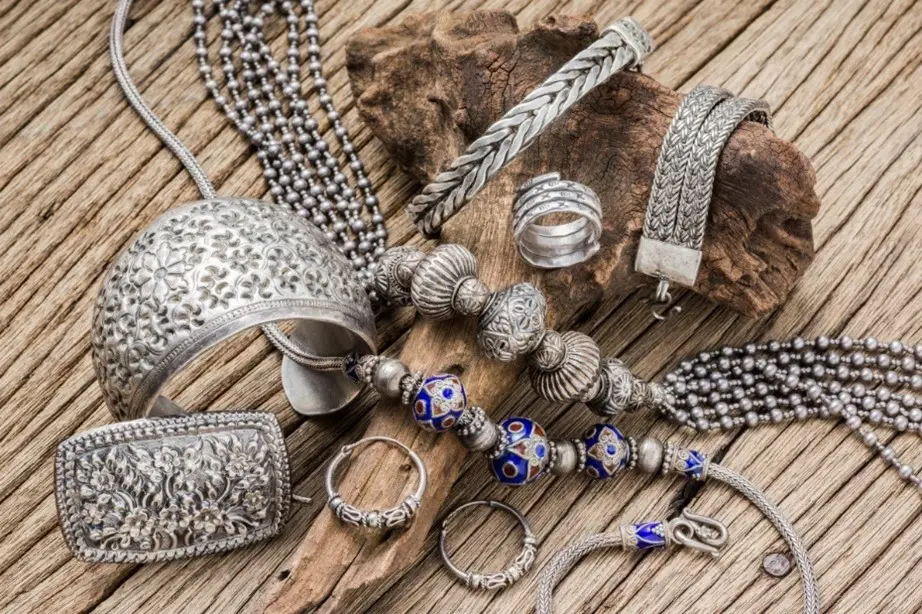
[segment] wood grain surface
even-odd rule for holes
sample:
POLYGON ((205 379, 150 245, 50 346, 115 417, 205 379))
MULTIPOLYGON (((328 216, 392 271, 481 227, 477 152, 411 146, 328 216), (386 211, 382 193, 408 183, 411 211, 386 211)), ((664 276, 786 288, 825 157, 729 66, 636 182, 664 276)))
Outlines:
MULTIPOLYGON (((0 405, 0 610, 7 612, 260 612, 270 584, 287 573, 286 563, 316 517, 318 506, 300 507, 278 539, 223 557, 149 566, 90 566, 72 560, 58 531, 52 494, 52 454, 59 439, 109 420, 90 367, 88 340, 90 310, 102 273, 117 251, 162 210, 197 197, 190 179, 124 103, 109 70, 105 39, 114 3, 100 0, 1 0, 0 15, 0 405)), ((784 307, 760 321, 750 321, 691 296, 683 299, 686 310, 667 326, 653 326, 640 295, 600 303, 590 318, 569 325, 595 336, 606 353, 619 355, 641 375, 654 377, 687 353, 722 343, 828 332, 920 341, 922 209, 922 5, 911 0, 553 2, 547 0, 318 2, 329 82, 380 193, 395 245, 415 237, 400 209, 419 187, 394 166, 355 115, 344 66, 344 42, 360 28, 390 24, 408 13, 437 9, 505 8, 524 25, 552 13, 587 13, 603 24, 630 13, 650 29, 659 46, 645 68, 664 84, 684 92, 705 81, 771 102, 777 129, 813 160, 822 210, 814 225, 817 258, 784 307)), ((695 444, 754 480, 789 514, 812 550, 826 612, 909 614, 922 610, 922 501, 841 426, 812 422, 695 438, 695 444)), ((706 485, 692 507, 729 522, 733 544, 718 561, 679 551, 634 557, 619 553, 590 557, 558 589, 559 612, 796 612, 801 598, 796 575, 775 581, 760 571, 761 559, 782 545, 758 513, 719 485, 706 485)), ((222 194, 265 196, 259 168, 243 143, 206 99, 194 67, 190 7, 179 0, 138 3, 127 38, 128 63, 146 98, 202 160, 222 194)), ((289 411, 278 380, 279 357, 256 333, 236 339, 213 355, 208 370, 197 364, 171 390, 178 401, 196 408, 261 409, 276 412, 286 430, 298 492, 318 496, 328 449, 355 438, 367 425, 375 403, 371 395, 334 422, 301 422, 289 411)), ((512 492, 485 479, 479 459, 464 464, 448 505, 484 496, 510 501, 527 513, 541 541, 538 568, 557 549, 579 536, 627 521, 662 516, 683 492, 681 482, 631 475, 608 484, 552 479, 512 492)), ((452 581, 440 566, 432 534, 425 549, 385 590, 359 594, 337 611, 353 613, 529 612, 533 607, 536 573, 502 594, 472 593, 452 581)), ((517 535, 506 518, 491 516, 457 528, 453 541, 459 563, 495 568, 518 547, 517 535)), ((536 401, 520 376, 494 417, 525 411, 555 432, 578 432, 591 416, 536 401)), ((621 421, 626 430, 690 442, 694 436, 642 415, 621 421)), ((380 323, 382 346, 399 350, 410 319, 404 312, 380 323)), ((922 465, 919 438, 903 434, 891 443, 916 466, 922 465)))

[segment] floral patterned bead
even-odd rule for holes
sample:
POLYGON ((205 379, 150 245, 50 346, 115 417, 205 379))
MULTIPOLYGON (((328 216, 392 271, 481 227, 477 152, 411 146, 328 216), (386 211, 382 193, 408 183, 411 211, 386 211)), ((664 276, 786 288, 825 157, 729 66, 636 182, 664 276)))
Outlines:
POLYGON ((530 419, 519 417, 510 417, 499 424, 505 436, 505 440, 491 462, 493 473, 501 483, 509 485, 522 485, 533 481, 540 477, 548 466, 550 455, 550 446, 543 427, 530 419))
POLYGON ((601 480, 609 479, 626 467, 630 456, 630 445, 620 430, 609 424, 595 424, 586 434, 583 439, 586 449, 586 461, 585 472, 593 478, 601 480))
POLYGON ((437 374, 424 379, 414 399, 412 406, 415 419, 421 428, 435 432, 445 431, 457 423, 467 405, 466 393, 460 380, 457 376, 450 374, 437 374))

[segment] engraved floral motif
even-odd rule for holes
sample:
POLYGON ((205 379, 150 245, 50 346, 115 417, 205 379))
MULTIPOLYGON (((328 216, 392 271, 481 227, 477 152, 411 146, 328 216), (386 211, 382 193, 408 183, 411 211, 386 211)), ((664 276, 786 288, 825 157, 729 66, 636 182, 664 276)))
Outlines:
POLYGON ((93 345, 94 364, 109 407, 119 420, 134 417, 132 405, 134 392, 152 372, 178 348, 199 338, 211 322, 231 311, 248 308, 259 302, 296 300, 322 304, 370 327, 373 320, 368 299, 355 277, 352 265, 318 229, 302 218, 269 203, 242 199, 217 199, 184 206, 162 215, 129 247, 122 252, 110 268, 96 302, 93 345))
POLYGON ((209 551, 234 547, 236 538, 259 539, 277 531, 287 513, 288 471, 277 423, 270 415, 242 414, 242 421, 233 414, 212 413, 180 418, 141 420, 97 429, 64 442, 58 452, 58 504, 69 545, 85 560, 160 560, 201 553, 195 546, 208 544, 209 551), (152 425, 166 426, 151 438, 152 425), (208 428, 197 428, 208 422, 208 428))

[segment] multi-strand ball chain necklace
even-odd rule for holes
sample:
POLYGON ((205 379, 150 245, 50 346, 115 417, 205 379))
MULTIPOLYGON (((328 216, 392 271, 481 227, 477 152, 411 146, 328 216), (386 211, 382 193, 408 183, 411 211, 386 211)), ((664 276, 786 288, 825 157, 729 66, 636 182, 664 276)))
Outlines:
MULTIPOLYGON (((374 189, 330 94, 323 71, 316 12, 312 0, 257 3, 219 0, 213 1, 221 26, 217 74, 208 49, 204 0, 192 0, 195 44, 200 76, 215 103, 255 149, 273 200, 314 223, 349 259, 374 306, 377 301, 372 278, 376 262, 385 251, 388 235, 374 189), (346 172, 320 131, 324 128, 311 114, 309 104, 301 93, 302 35, 307 44, 306 58, 312 89, 349 165, 346 172), (274 58, 266 32, 267 19, 276 14, 283 16, 287 25, 287 50, 283 63, 274 58), (239 66, 235 65, 235 51, 239 66)), ((289 358, 316 369, 338 368, 342 361, 319 358, 303 352, 274 325, 262 327, 268 338, 289 358)))

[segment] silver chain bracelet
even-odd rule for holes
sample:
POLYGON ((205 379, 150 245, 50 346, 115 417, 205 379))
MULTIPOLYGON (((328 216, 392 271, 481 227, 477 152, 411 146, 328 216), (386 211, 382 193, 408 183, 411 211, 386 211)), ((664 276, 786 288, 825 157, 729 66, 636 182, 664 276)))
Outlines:
POLYGON ((548 125, 563 114, 593 89, 620 71, 638 67, 654 45, 648 33, 633 19, 625 18, 606 28, 598 39, 568 62, 492 125, 426 187, 407 207, 407 213, 423 235, 436 236, 442 225, 459 211, 494 177, 520 153, 533 143, 548 125))
POLYGON ((669 287, 673 282, 688 287, 694 286, 700 267, 705 230, 718 162, 723 149, 737 125, 747 117, 772 128, 769 106, 764 101, 734 98, 728 91, 712 86, 697 86, 683 99, 664 138, 660 151, 635 264, 635 270, 660 280, 654 298, 654 314, 659 320, 664 317, 661 310, 671 302, 669 287))

